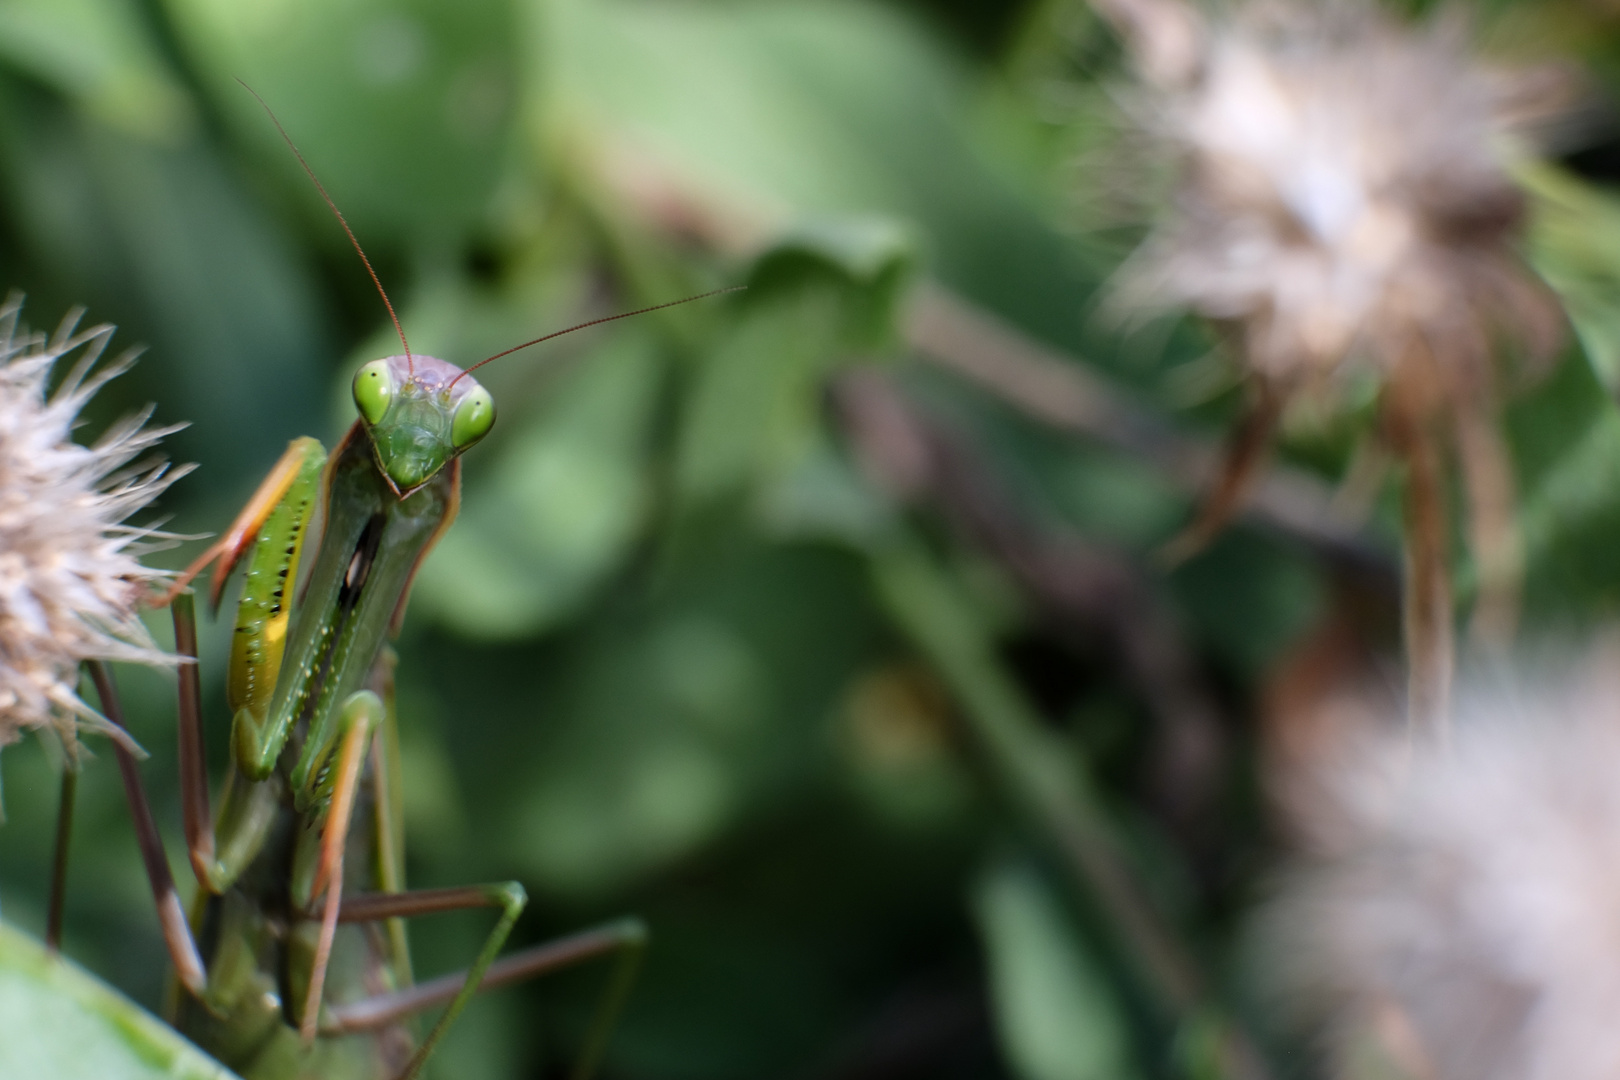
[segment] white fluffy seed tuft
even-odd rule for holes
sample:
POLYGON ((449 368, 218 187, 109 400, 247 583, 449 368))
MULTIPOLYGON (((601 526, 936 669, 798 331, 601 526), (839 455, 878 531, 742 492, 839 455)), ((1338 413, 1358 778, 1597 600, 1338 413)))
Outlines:
POLYGON ((1357 360, 1383 378, 1402 365, 1442 397, 1453 398, 1488 381, 1491 338, 1506 335, 1537 359, 1556 347, 1563 326, 1557 307, 1512 251, 1523 216, 1523 200, 1503 164, 1543 78, 1490 72, 1472 60, 1456 27, 1401 28, 1367 5, 1318 6, 1261 5, 1206 35, 1196 77, 1159 91, 1148 121, 1183 163, 1176 206, 1126 270, 1123 298, 1137 309, 1187 308, 1234 329, 1249 371, 1290 393, 1338 374, 1346 359, 1357 360))
POLYGON ((1620 1068, 1620 841, 1620 690, 1611 653, 1604 673, 1565 681, 1555 689, 1496 689, 1464 696, 1450 744, 1411 746, 1404 737, 1388 735, 1339 770, 1333 809, 1341 820, 1334 843, 1295 874, 1269 919, 1270 957, 1283 974, 1289 1002, 1309 1002, 1328 1024, 1337 1076, 1405 1075, 1443 1080, 1609 1080, 1620 1068))
POLYGON ((0 746, 14 741, 26 731, 50 726, 72 748, 81 729, 106 729, 108 723, 77 695, 81 663, 91 659, 165 665, 175 659, 157 648, 138 616, 139 602, 167 573, 143 565, 140 558, 169 537, 165 533, 125 522, 189 469, 142 457, 176 427, 147 427, 150 410, 114 423, 89 446, 72 439, 80 410, 99 388, 131 366, 133 353, 96 367, 114 329, 105 325, 75 332, 78 315, 70 315, 52 338, 26 332, 20 325, 21 298, 13 296, 0 307, 0 746), (49 385, 59 362, 74 357, 53 392, 49 385))

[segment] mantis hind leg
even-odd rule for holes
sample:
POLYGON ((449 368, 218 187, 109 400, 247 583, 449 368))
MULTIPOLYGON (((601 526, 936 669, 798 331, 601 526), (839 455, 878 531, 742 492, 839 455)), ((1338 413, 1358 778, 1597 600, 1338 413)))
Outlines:
POLYGON ((398 1079, 414 1078, 475 992, 530 979, 601 956, 616 954, 620 957, 576 1065, 575 1080, 589 1078, 600 1059, 617 1014, 629 992, 648 935, 639 920, 622 920, 496 959, 527 899, 518 882, 407 892, 404 887, 403 805, 393 678, 396 659, 392 649, 385 647, 370 675, 367 687, 385 703, 382 723, 371 743, 376 892, 344 898, 337 919, 345 924, 385 922, 398 990, 330 1007, 321 1019, 320 1034, 331 1035, 377 1031, 424 1010, 447 1006, 398 1079), (415 916, 481 907, 499 908, 502 913, 471 968, 413 986, 404 920, 415 916))
MULTIPOLYGON (((299 963, 294 971, 292 1000, 303 1002, 297 1021, 304 1046, 311 1045, 320 1028, 325 977, 338 922, 393 921, 408 915, 477 907, 498 907, 502 913, 459 991, 453 994, 446 1010, 404 1070, 401 1080, 413 1078, 475 991, 528 901, 523 888, 515 882, 418 893, 385 892, 371 895, 368 903, 342 904, 343 858, 363 763, 374 756, 374 733, 388 724, 388 712, 377 693, 368 689, 350 696, 340 712, 338 747, 331 764, 324 768, 330 801, 318 833, 319 851, 313 862, 295 853, 292 898, 295 907, 305 907, 324 895, 319 931, 309 963, 299 963), (346 906, 350 918, 340 918, 346 906)), ((403 882, 396 863, 391 874, 387 868, 400 847, 385 834, 392 815, 386 778, 373 777, 378 803, 377 818, 384 886, 403 882)), ((373 684, 389 685, 386 663, 373 673, 373 684)))
POLYGON ((412 1080, 475 992, 539 977, 597 957, 617 954, 619 961, 604 992, 573 1073, 574 1080, 588 1080, 599 1063, 618 1014, 627 997, 648 938, 645 927, 638 919, 623 919, 494 960, 527 900, 522 887, 514 881, 499 884, 355 896, 343 902, 338 920, 345 923, 366 922, 482 907, 500 907, 502 914, 472 966, 465 971, 442 976, 419 985, 331 1008, 320 1030, 325 1034, 350 1034, 382 1029, 408 1016, 443 1004, 447 1007, 398 1080, 412 1080))

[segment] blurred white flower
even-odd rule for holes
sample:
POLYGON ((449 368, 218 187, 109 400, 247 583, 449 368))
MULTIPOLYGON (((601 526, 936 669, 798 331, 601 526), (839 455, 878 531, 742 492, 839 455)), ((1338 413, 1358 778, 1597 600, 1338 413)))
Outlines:
POLYGON ((1385 378, 1398 374, 1433 403, 1488 388, 1491 338, 1505 334, 1533 358, 1547 357, 1560 339, 1562 318, 1548 291, 1522 264, 1513 249, 1525 203, 1504 165, 1524 130, 1525 106, 1546 78, 1489 71, 1472 60, 1457 26, 1401 29, 1365 4, 1311 6, 1262 5, 1207 35, 1198 75, 1161 94, 1153 123, 1183 160, 1177 204, 1130 269, 1128 295, 1145 306, 1189 308, 1236 329, 1245 366, 1286 394, 1337 372, 1345 359, 1356 358, 1385 378))
POLYGON ((124 522, 187 471, 156 460, 135 461, 176 428, 147 427, 150 410, 114 423, 89 446, 72 440, 80 410, 102 385, 130 367, 131 353, 94 369, 114 329, 105 325, 74 333, 77 316, 70 316, 51 339, 19 328, 21 300, 15 296, 0 307, 0 746, 16 740, 21 732, 51 725, 71 748, 80 727, 105 728, 107 722, 77 696, 80 666, 87 658, 166 665, 174 660, 155 646, 138 616, 138 603, 166 573, 142 565, 140 557, 166 534, 124 522), (78 355, 53 392, 49 385, 59 360, 78 355))
POLYGON ((1365 752, 1339 769, 1330 811, 1340 819, 1333 842, 1297 874, 1269 921, 1271 954, 1294 1001, 1310 1001, 1329 1020, 1337 1076, 1406 1076, 1444 1080, 1610 1080, 1620 1070, 1620 835, 1620 689, 1612 651, 1598 676, 1565 680, 1555 689, 1529 690, 1499 687, 1463 695, 1450 744, 1371 734, 1365 752))
POLYGON ((1164 78, 1131 39, 1152 103, 1143 124, 1172 148, 1181 169, 1174 204, 1121 274, 1120 298, 1137 310, 1192 309, 1231 335, 1250 390, 1249 414, 1234 428, 1224 463, 1200 512, 1163 553, 1174 562, 1207 545, 1241 504, 1285 408, 1303 395, 1330 393, 1358 372, 1377 386, 1380 437, 1406 469, 1404 631, 1409 664, 1409 721, 1424 728, 1445 725, 1453 659, 1446 464, 1454 456, 1462 473, 1477 588, 1471 627, 1476 640, 1499 651, 1509 646, 1516 626, 1523 557, 1514 522, 1515 470, 1496 423, 1499 390, 1494 361, 1500 344, 1530 371, 1546 366, 1564 336, 1561 306, 1515 251, 1526 204, 1509 171, 1513 156, 1529 152, 1532 132, 1550 130, 1575 100, 1575 80, 1560 70, 1492 71, 1474 59, 1457 21, 1400 27, 1369 1, 1329 0, 1320 4, 1258 2, 1198 34, 1197 58, 1164 78))

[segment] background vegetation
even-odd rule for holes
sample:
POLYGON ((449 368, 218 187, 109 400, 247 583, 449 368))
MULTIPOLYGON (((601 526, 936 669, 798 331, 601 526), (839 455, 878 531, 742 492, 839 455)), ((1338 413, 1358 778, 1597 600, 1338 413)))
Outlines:
MULTIPOLYGON (((462 518, 424 570, 398 650, 413 885, 520 878, 536 899, 517 934, 526 943, 626 912, 650 922, 655 944, 607 1063, 622 1078, 1157 1077, 1207 1070, 1228 1019, 1257 1033, 1285 1074, 1310 1060, 1250 976, 1244 926, 1282 847, 1261 793, 1266 693, 1284 662, 1323 626, 1349 618, 1375 650, 1396 644, 1397 503, 1386 490, 1359 519, 1329 505, 1371 406, 1288 428, 1278 480, 1248 520, 1174 572, 1150 557, 1180 527, 1239 392, 1214 339, 1193 323, 1123 319, 1107 302, 1111 278, 1141 238, 1164 175, 1125 133, 1119 45, 1079 2, 592 0, 8 0, 0 5, 0 279, 29 293, 28 317, 44 329, 77 303, 148 353, 98 404, 102 421, 154 401, 175 459, 201 463, 165 500, 178 532, 219 531, 291 436, 337 437, 349 421, 348 379, 360 361, 398 350, 380 304, 342 234, 238 77, 270 102, 359 234, 400 310, 414 349, 465 364, 569 322, 743 281, 750 291, 589 331, 484 368, 501 419, 468 460, 462 518), (1098 849, 1120 853, 1176 954, 1144 963, 1160 930, 1126 931, 1085 865, 1098 849)), ((1532 255, 1577 320, 1571 352, 1508 416, 1527 546, 1529 626, 1565 635, 1609 617, 1620 600, 1620 422, 1606 390, 1620 375, 1620 206, 1601 184, 1616 162, 1596 137, 1562 169, 1537 176, 1532 255)), ((82 781, 65 950, 156 1009, 166 965, 109 754, 82 781)), ((570 1059, 603 972, 589 971, 481 999, 433 1065, 444 1078, 554 1075, 570 1059)), ((0 912, 36 933, 42 924, 57 764, 33 741, 5 754, 0 912)), ((1572 2, 1482 9, 1480 36, 1503 57, 1576 56, 1602 79, 1618 58, 1612 13, 1572 2)), ((124 687, 173 855, 179 853, 171 683, 131 670, 124 687)), ((444 915, 412 929, 421 973, 451 969, 472 955, 486 922, 444 915)), ((221 731, 221 634, 205 645, 205 683, 221 731)))

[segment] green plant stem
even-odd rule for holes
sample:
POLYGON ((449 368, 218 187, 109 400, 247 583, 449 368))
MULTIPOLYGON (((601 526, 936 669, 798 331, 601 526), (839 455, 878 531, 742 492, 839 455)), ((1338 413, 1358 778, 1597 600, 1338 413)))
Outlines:
POLYGON ((67 759, 63 764, 57 829, 55 839, 45 941, 47 950, 54 953, 60 948, 64 920, 67 872, 78 776, 78 763, 67 759))
MULTIPOLYGON (((891 617, 947 683, 1000 780, 1022 809, 1052 837, 1081 890, 1091 896, 1115 930, 1140 978, 1162 1010, 1180 1026, 1204 1016, 1206 996, 1198 969, 1187 951, 1156 915, 1120 854, 1078 762, 1057 739, 1043 729, 1036 712, 993 655, 993 643, 960 590, 915 543, 898 543, 875 554, 872 565, 877 591, 891 617)), ((1244 1037, 1229 1029, 1224 1040, 1227 1074, 1256 1080, 1266 1074, 1262 1062, 1244 1037)))

